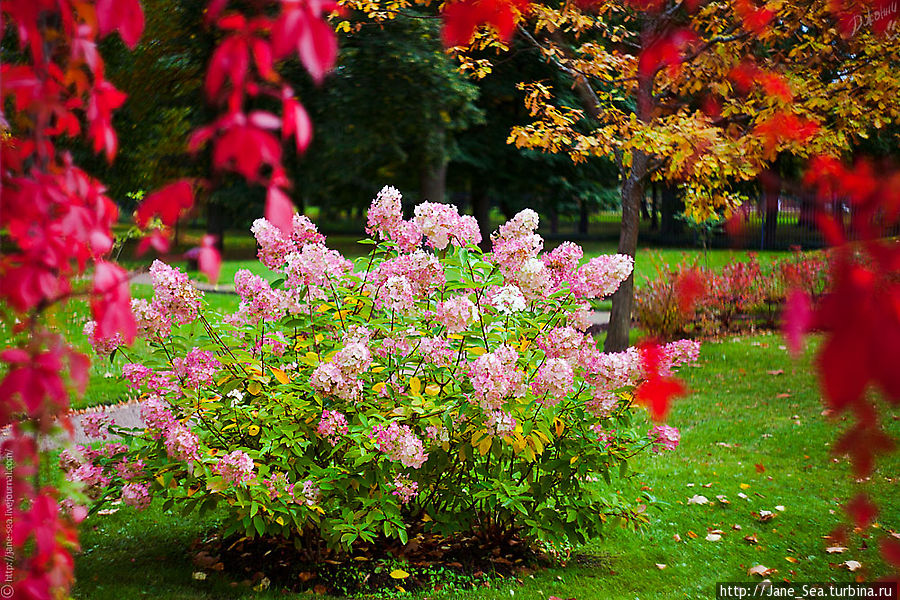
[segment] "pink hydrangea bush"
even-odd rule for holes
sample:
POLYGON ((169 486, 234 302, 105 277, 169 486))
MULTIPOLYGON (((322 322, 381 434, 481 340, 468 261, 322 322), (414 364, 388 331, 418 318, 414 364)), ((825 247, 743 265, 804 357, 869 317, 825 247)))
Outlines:
MULTIPOLYGON (((134 306, 143 337, 158 350, 159 364, 122 364, 122 377, 141 391, 143 428, 128 431, 97 419, 91 431, 122 435, 130 446, 67 456, 67 472, 94 494, 142 509, 152 498, 183 510, 227 507, 228 531, 248 535, 316 535, 335 548, 388 535, 404 541, 413 519, 443 533, 468 531, 487 521, 535 541, 573 543, 594 535, 608 514, 635 525, 646 519, 643 509, 618 492, 611 474, 627 472, 627 460, 640 451, 674 450, 680 436, 672 426, 655 426, 649 433, 630 392, 645 378, 638 350, 606 355, 587 331, 592 301, 610 295, 631 272, 633 260, 622 256, 585 258, 581 248, 569 242, 545 254, 536 212, 523 210, 491 236, 492 252, 482 253, 475 221, 446 204, 426 203, 416 208, 413 220, 402 219, 400 192, 387 186, 376 197, 368 214, 369 254, 354 264, 326 246, 324 238, 305 217, 296 217, 290 237, 261 218, 252 225, 262 263, 283 275, 277 284, 241 270, 234 279, 241 306, 231 315, 218 316, 201 308, 202 297, 180 272, 158 262, 153 266, 155 297, 134 306), (193 337, 172 327, 192 323, 193 337)), ((664 376, 697 358, 698 343, 681 341, 662 347, 659 371, 664 376)))

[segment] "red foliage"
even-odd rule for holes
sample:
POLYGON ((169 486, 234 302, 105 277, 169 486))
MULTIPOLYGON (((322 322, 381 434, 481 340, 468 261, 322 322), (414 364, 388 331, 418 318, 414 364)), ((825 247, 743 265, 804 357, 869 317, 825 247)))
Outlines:
POLYGON ((469 44, 477 28, 482 25, 492 26, 497 32, 500 38, 505 41, 510 39, 514 31, 520 15, 526 12, 530 3, 528 0, 458 0, 444 6, 442 13, 444 23, 442 34, 444 44, 449 47, 469 44))
POLYGON ((685 53, 698 38, 694 32, 687 28, 680 28, 654 40, 645 47, 639 58, 638 70, 641 75, 648 76, 663 68, 668 68, 671 74, 677 73, 684 58, 685 53))
POLYGON ((660 373, 661 359, 660 345, 652 341, 643 343, 640 348, 642 367, 645 379, 635 390, 635 399, 640 403, 648 407, 652 418, 656 420, 664 419, 672 399, 686 394, 687 390, 678 378, 660 373))

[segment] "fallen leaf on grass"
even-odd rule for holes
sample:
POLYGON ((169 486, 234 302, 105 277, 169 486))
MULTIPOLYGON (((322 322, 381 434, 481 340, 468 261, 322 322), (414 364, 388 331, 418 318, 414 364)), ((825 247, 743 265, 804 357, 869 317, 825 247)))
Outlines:
POLYGON ((785 560, 791 563, 798 563, 799 561, 797 558, 789 556, 785 557, 785 560))
POLYGON ((826 552, 830 554, 838 553, 842 553, 846 551, 847 549, 846 547, 838 546, 831 546, 833 547, 828 547, 826 548, 826 552))
POLYGON ((777 572, 777 569, 769 568, 762 565, 756 565, 748 570, 748 575, 758 575, 762 577, 765 577, 777 572))
POLYGON ((783 399, 790 398, 792 394, 788 393, 778 393, 780 394, 776 394, 776 399, 783 399))
POLYGON ((741 531, 742 529, 741 525, 737 524, 733 524, 732 529, 737 531, 741 531))
POLYGON ((681 542, 682 540, 681 536, 677 533, 673 535, 673 538, 675 542, 681 542))
POLYGON ((688 531, 687 534, 690 538, 695 539, 699 536, 698 535, 692 531, 688 531))
POLYGON ((704 538, 708 541, 713 542, 717 542, 721 540, 722 536, 721 534, 716 534, 710 533, 704 538))
POLYGON ((777 505, 776 507, 775 505, 775 510, 780 511, 778 512, 783 512, 787 509, 782 505, 777 505))
POLYGON ((849 571, 854 572, 861 568, 863 566, 860 562, 853 560, 849 560, 842 563, 842 566, 845 566, 849 571))
POLYGON ((784 374, 784 370, 783 369, 779 369, 777 370, 768 370, 767 373, 768 374, 772 376, 776 376, 784 374))
POLYGON ((753 516, 761 522, 767 522, 775 518, 775 514, 770 511, 766 510, 762 510, 758 512, 760 513, 751 512, 752 517, 753 516))
POLYGON ((394 579, 404 579, 409 577, 409 573, 401 569, 395 569, 388 575, 394 579))
POLYGON ((192 573, 192 578, 195 580, 202 581, 206 579, 208 575, 204 572, 200 571, 192 573))
POLYGON ((750 487, 750 485, 745 483, 741 483, 739 487, 744 490, 749 489, 750 487))
POLYGON ((710 483, 704 484, 700 487, 706 488, 708 488, 712 487, 713 483, 711 481, 710 483))
POLYGON ((748 535, 743 538, 746 542, 753 544, 757 544, 759 543, 756 534, 750 534, 752 535, 748 535))
POLYGON ((742 493, 738 493, 738 497, 743 498, 741 499, 749 500, 749 498, 746 494, 742 493))
POLYGON ((667 566, 666 564, 658 563, 656 563, 655 566, 660 570, 664 570, 667 566))
POLYGON ((700 495, 696 495, 688 499, 687 503, 690 504, 704 505, 709 503, 709 500, 704 496, 700 495))
POLYGON ((754 465, 757 473, 763 473, 765 472, 765 468, 763 464, 759 463, 754 465))
POLYGON ((716 498, 721 504, 726 505, 730 504, 730 503, 725 495, 717 495, 716 498))

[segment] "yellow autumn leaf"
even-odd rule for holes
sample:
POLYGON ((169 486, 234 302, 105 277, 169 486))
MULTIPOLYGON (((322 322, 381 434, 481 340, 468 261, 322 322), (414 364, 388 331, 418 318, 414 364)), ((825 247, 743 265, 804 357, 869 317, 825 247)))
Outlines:
POLYGON ((390 573, 390 577, 394 579, 405 579, 409 577, 409 573, 401 569, 395 569, 390 573))
POLYGON ((288 384, 290 381, 290 379, 286 373, 282 370, 278 368, 274 367, 270 367, 273 374, 278 381, 283 384, 288 384))
POLYGON ((258 435, 260 431, 260 427, 256 425, 252 425, 248 428, 248 432, 250 436, 254 436, 258 435))
POLYGON ((486 351, 485 349, 477 346, 471 346, 466 349, 468 353, 474 354, 477 356, 483 355, 486 351))
POLYGON ((373 386, 373 391, 377 393, 380 393, 385 386, 385 382, 379 382, 374 385, 373 386))
POLYGON ((411 395, 419 395, 422 389, 422 385, 421 381, 418 377, 414 376, 409 379, 410 389, 411 395))
POLYGON ((255 395, 259 395, 262 389, 261 384, 257 381, 251 381, 248 385, 247 389, 250 394, 255 395))
POLYGON ((448 336, 446 336, 450 339, 459 340, 463 339, 463 336, 458 334, 448 334, 448 336))
POLYGON ((440 385, 431 383, 433 384, 428 384, 425 388, 425 393, 431 396, 437 396, 440 392, 440 385))

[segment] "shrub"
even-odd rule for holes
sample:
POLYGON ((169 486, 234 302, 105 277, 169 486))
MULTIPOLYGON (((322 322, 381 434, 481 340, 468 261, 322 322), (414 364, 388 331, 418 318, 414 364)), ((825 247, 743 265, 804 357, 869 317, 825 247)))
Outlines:
MULTIPOLYGON (((506 538, 513 535, 551 543, 582 542, 610 522, 644 523, 646 505, 617 492, 629 459, 639 452, 675 448, 677 432, 647 429, 636 416, 631 390, 642 377, 638 351, 604 355, 586 331, 590 299, 610 295, 633 269, 630 257, 604 255, 581 264, 582 250, 570 242, 541 257, 536 213, 525 209, 492 236, 493 254, 481 254, 477 224, 448 205, 421 204, 410 222, 401 218, 399 192, 385 187, 368 213, 369 255, 352 264, 327 246, 311 222, 298 215, 288 236, 263 219, 253 224, 262 262, 284 274, 272 284, 244 270, 237 273, 234 284, 243 301, 234 315, 213 315, 183 274, 157 261, 152 268, 155 296, 151 302, 137 303, 139 327, 154 348, 155 363, 123 365, 123 376, 146 393, 141 409, 146 429, 133 431, 106 424, 124 443, 66 458, 70 477, 104 489, 102 497, 144 507, 151 495, 184 512, 226 506, 227 530, 249 536, 272 535, 343 549, 386 536, 406 542, 411 522, 442 534, 475 530, 506 538), (191 324, 193 336, 172 332, 172 323, 191 324)), ((663 347, 664 372, 697 356, 698 344, 683 341, 663 347)))
POLYGON ((655 272, 655 278, 645 277, 644 284, 635 290, 635 314, 642 328, 653 337, 662 340, 672 340, 687 333, 693 328, 695 313, 694 302, 685 301, 686 296, 690 297, 705 293, 707 282, 707 272, 697 267, 696 262, 691 266, 681 262, 672 269, 655 258, 653 264, 655 272))

